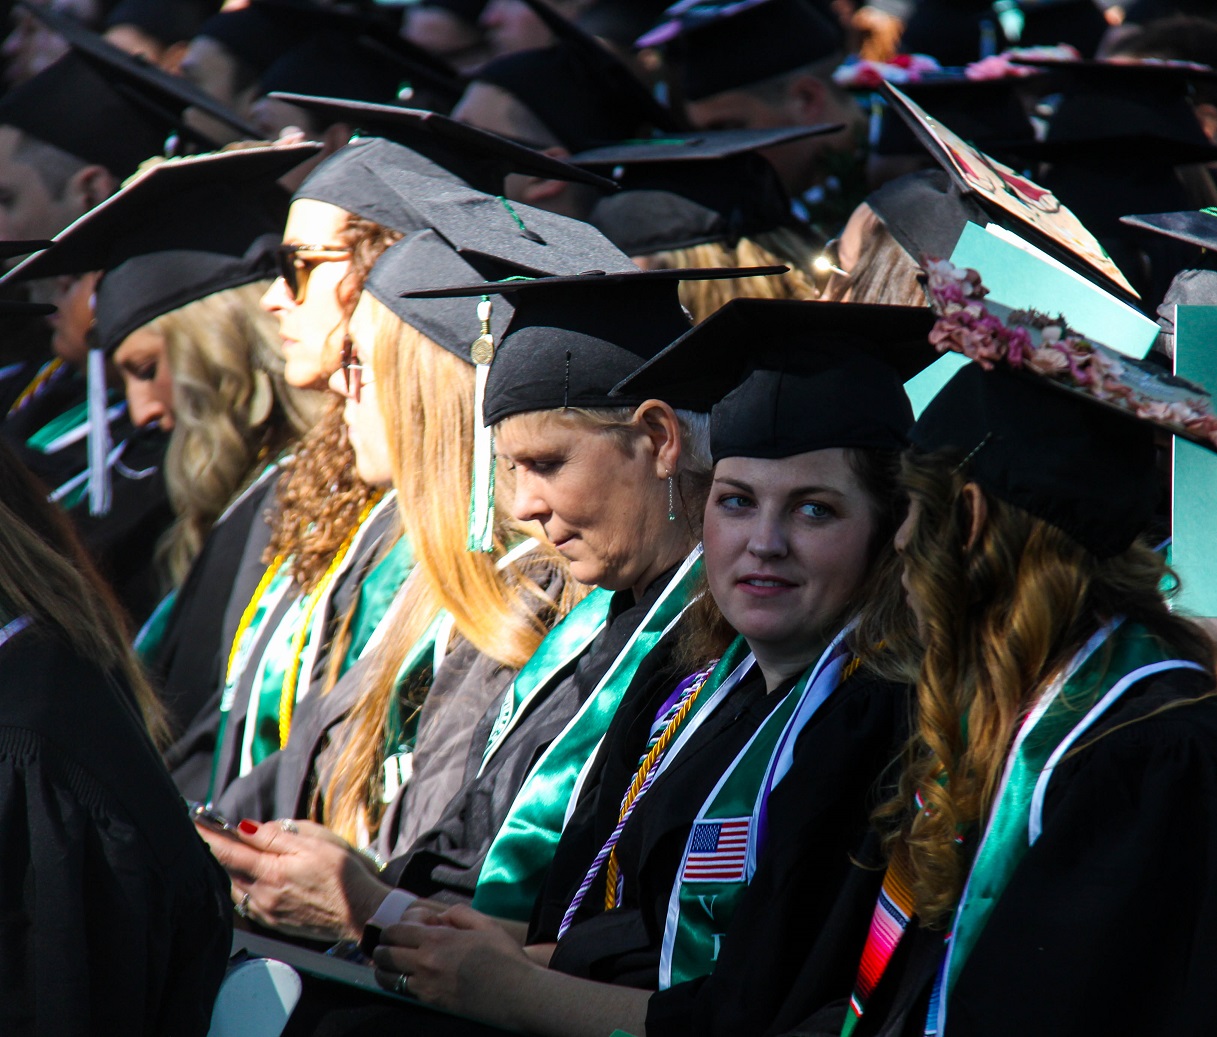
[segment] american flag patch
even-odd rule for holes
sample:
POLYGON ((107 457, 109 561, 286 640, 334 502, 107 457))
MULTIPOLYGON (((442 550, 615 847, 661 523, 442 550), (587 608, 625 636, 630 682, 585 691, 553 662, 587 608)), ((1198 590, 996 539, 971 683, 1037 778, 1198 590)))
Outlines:
POLYGON ((697 822, 692 833, 690 846, 682 872, 682 880, 690 882, 722 882, 741 881, 745 877, 750 821, 749 817, 697 822))

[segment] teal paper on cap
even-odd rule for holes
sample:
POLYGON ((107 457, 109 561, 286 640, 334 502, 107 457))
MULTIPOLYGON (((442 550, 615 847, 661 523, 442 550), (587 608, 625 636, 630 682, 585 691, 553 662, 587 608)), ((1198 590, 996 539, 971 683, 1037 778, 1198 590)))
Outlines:
POLYGON ((1078 333, 1137 359, 1143 359, 1152 347, 1160 330, 1157 323, 1016 235, 993 225, 984 227, 968 222, 949 259, 956 267, 977 269, 989 291, 988 299, 1012 309, 1033 309, 1051 316, 1067 315, 1069 326, 1078 333))
MULTIPOLYGON (((1217 513, 1217 455, 1180 437, 1174 437, 1173 463, 1172 540, 1171 564, 1181 579, 1183 588, 1173 604, 1195 616, 1217 617, 1217 553, 1214 549, 1214 517, 1217 513)), ((1176 308, 1175 372, 1178 376, 1205 386, 1217 386, 1217 351, 1212 348, 1217 339, 1217 307, 1180 306, 1176 308)))

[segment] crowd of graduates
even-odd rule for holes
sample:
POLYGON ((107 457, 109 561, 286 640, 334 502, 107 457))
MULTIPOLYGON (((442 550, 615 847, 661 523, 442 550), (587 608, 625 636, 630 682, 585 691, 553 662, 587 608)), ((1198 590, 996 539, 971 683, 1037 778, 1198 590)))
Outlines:
POLYGON ((368 0, 18 0, 0 62, 0 1034, 533 1034, 545 1037, 1209 1035, 1217 1029, 1217 406, 1217 17, 1204 0, 681 0, 368 0))

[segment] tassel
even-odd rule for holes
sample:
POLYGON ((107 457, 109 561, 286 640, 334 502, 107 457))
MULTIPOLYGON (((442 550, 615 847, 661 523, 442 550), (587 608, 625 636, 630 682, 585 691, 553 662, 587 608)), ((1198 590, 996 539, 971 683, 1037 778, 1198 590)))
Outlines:
POLYGON ((478 317, 482 326, 482 333, 471 346, 471 358, 476 366, 475 383, 475 422, 471 494, 469 510, 468 550, 488 553, 494 550, 494 514, 495 466, 493 430, 483 424, 482 418, 486 383, 495 348, 490 328, 492 304, 488 296, 483 296, 478 305, 478 317))
POLYGON ((111 505, 111 482, 109 464, 111 445, 107 408, 106 357, 101 349, 90 349, 87 356, 88 440, 88 480, 89 514, 93 516, 108 515, 111 505))

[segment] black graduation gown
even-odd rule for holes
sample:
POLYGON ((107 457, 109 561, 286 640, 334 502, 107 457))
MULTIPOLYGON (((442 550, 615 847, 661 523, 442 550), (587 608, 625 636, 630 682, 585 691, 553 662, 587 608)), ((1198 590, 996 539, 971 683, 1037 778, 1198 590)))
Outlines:
POLYGON ((79 656, 60 639, 35 627, 17 635, 0 649, 0 1034, 202 1036, 209 1028, 211 1006, 225 970, 231 938, 231 910, 227 879, 193 828, 156 751, 144 733, 125 684, 79 656))
POLYGON ((242 613, 265 568, 261 559, 271 533, 265 517, 273 504, 279 469, 273 466, 245 490, 211 530, 172 604, 162 640, 148 663, 151 676, 170 715, 171 729, 177 739, 165 755, 180 790, 188 799, 201 800, 207 793, 224 674, 230 649, 242 613))
POLYGON ((790 771, 770 796, 768 837, 754 876, 731 921, 713 974, 654 994, 648 1008, 647 1037, 780 1033, 826 1004, 843 1003, 849 996, 883 874, 877 838, 868 834, 869 814, 888 795, 901 745, 907 737, 911 688, 862 674, 843 683, 811 719, 798 738, 790 771))
MULTIPOLYGON (((1211 681, 1198 672, 1170 671, 1138 683, 1059 765, 1046 790, 1042 834, 1017 867, 958 978, 948 1004, 947 1037, 1075 1037, 1079 1034, 1169 1034, 1175 1037, 1211 1036, 1217 1023, 1217 801, 1217 698, 1150 713, 1159 708, 1210 692, 1211 681)), ((942 955, 942 934, 918 928, 902 944, 870 1000, 856 1034, 922 1035, 930 987, 942 955)))
MULTIPOLYGON (((628 590, 613 595, 607 625, 565 675, 561 675, 518 722, 480 773, 484 748, 499 711, 499 702, 492 703, 473 734, 463 785, 445 809, 439 821, 406 852, 390 861, 383 874, 384 880, 418 894, 450 902, 467 901, 472 898, 483 861, 532 767, 586 700, 677 571, 675 565, 652 583, 636 603, 628 590)), ((671 633, 645 657, 639 668, 639 679, 667 668, 676 639, 671 633)))
MULTIPOLYGON (((794 681, 767 695, 762 674, 754 667, 694 733, 635 808, 615 848, 623 879, 623 901, 612 911, 604 911, 605 886, 604 871, 594 880, 567 933, 558 942, 549 967, 585 978, 654 990, 658 987, 659 956, 669 898, 695 816, 723 773, 774 707, 780 703, 794 681)), ((556 941, 561 920, 596 855, 617 825, 621 800, 637 772, 656 713, 677 684, 668 680, 632 687, 607 732, 595 765, 599 775, 594 789, 587 789, 564 831, 535 913, 528 942, 542 943, 556 941)))

